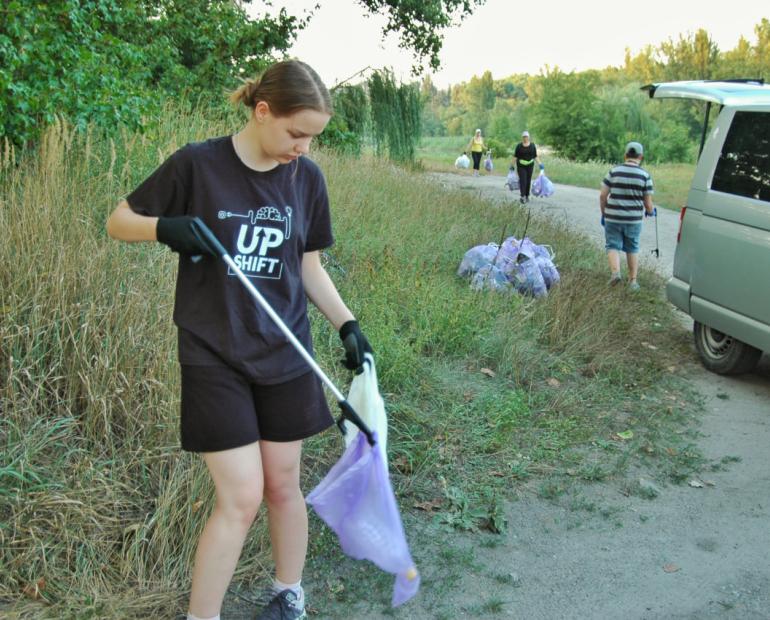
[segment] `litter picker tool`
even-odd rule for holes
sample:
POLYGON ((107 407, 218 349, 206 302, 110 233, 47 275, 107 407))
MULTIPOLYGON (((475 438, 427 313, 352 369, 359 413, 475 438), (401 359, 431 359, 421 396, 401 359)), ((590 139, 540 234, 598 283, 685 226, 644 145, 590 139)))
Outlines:
POLYGON ((348 420, 361 430, 370 445, 374 447, 375 439, 371 431, 364 423, 342 393, 319 366, 313 358, 261 294, 237 265, 221 243, 203 221, 196 217, 191 224, 192 231, 209 246, 210 250, 224 261, 238 278, 261 307, 270 317, 319 378, 329 389, 335 397, 342 412, 337 421, 338 426, 343 435, 346 433, 342 422, 348 420))
POLYGON ((656 258, 660 258, 659 242, 658 223, 658 219, 657 208, 654 206, 653 215, 655 222, 655 233, 656 245, 654 250, 650 250, 652 254, 655 254, 656 258))

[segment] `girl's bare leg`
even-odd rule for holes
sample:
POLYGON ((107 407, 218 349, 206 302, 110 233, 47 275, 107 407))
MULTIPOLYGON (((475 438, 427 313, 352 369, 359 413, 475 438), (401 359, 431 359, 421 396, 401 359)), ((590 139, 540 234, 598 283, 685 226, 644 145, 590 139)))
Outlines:
POLYGON ((276 578, 283 583, 296 583, 301 579, 305 561, 308 541, 308 521, 306 505, 299 484, 300 461, 302 441, 288 442, 278 442, 260 441, 260 447, 264 472, 264 495, 267 508, 273 555, 276 571, 276 578))
POLYGON ((203 455, 216 489, 216 504, 199 540, 194 564, 189 612, 198 617, 210 618, 220 613, 222 602, 238 561, 246 535, 258 512, 263 493, 263 478, 260 445, 256 442, 246 446, 219 452, 204 453, 203 455))

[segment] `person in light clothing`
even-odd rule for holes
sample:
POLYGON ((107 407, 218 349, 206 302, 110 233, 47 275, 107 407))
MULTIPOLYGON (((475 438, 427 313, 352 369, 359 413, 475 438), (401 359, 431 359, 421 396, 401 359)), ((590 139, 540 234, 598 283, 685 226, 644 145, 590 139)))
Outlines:
POLYGON ((470 151, 473 159, 473 176, 479 176, 479 172, 482 154, 487 148, 482 135, 481 129, 476 129, 474 135, 469 142, 466 150, 470 151))

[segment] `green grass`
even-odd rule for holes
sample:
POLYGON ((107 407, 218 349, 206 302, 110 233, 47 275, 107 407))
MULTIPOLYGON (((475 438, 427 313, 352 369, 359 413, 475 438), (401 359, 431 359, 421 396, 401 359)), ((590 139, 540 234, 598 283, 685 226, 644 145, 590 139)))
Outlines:
MULTIPOLYGON (((677 211, 685 206, 689 189, 695 170, 695 164, 645 164, 645 168, 651 173, 655 187, 654 203, 665 208, 677 211)), ((546 174, 556 183, 599 189, 602 180, 606 175, 611 165, 604 162, 575 162, 541 152, 540 159, 546 168, 546 174)), ((425 137, 421 142, 416 153, 426 169, 437 171, 455 171, 454 161, 468 143, 458 137, 425 137)), ((506 176, 511 157, 494 155, 494 175, 506 176)))
MULTIPOLYGON (((0 445, 2 449, 0 520, 0 598, 23 615, 58 618, 167 617, 184 610, 194 547, 212 504, 213 490, 199 458, 178 451, 178 374, 171 311, 176 258, 159 245, 124 245, 106 239, 103 222, 118 200, 179 145, 235 129, 201 114, 172 112, 150 133, 101 137, 59 125, 48 132, 39 151, 17 165, 5 159, 0 167, 0 262, 14 267, 0 271, 0 445)), ((650 331, 649 324, 677 325, 658 292, 663 283, 652 274, 643 274, 645 294, 607 290, 603 255, 570 231, 532 221, 529 236, 556 248, 563 282, 543 300, 473 291, 454 274, 466 249, 498 239, 503 228, 522 229, 524 216, 457 192, 444 192, 425 177, 370 158, 351 159, 320 153, 316 157, 327 175, 337 242, 325 258, 331 275, 361 323, 377 354, 380 383, 390 417, 389 447, 392 477, 408 524, 423 518, 414 505, 431 502, 438 527, 497 533, 505 529, 503 499, 531 484, 546 497, 562 496, 560 474, 573 469, 581 479, 596 480, 620 475, 630 463, 645 459, 675 479, 697 463, 685 436, 670 431, 685 423, 685 409, 670 406, 667 396, 682 389, 666 369, 687 346, 686 336, 671 326, 650 331), (618 442, 613 435, 633 428, 634 442, 618 442), (656 345, 654 354, 642 341, 656 345)), ((342 561, 335 538, 313 518, 308 578, 319 585, 337 574, 342 584, 357 583, 369 599, 387 601, 390 580, 356 562, 342 561)), ((262 518, 247 541, 234 582, 245 589, 270 573, 268 535, 262 518)), ((330 431, 307 442, 302 488, 310 489, 339 457, 341 441, 330 431)), ((312 311, 315 347, 320 364, 343 389, 351 377, 338 364, 341 343, 329 325, 312 311)), ((343 606, 356 597, 349 587, 337 600, 343 606)), ((427 566, 435 558, 418 556, 427 566)))

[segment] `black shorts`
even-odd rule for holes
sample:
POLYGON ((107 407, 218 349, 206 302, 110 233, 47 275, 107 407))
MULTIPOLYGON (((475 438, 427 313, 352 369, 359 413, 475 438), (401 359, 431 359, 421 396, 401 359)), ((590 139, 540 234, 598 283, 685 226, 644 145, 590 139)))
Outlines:
POLYGON ((226 366, 205 366, 181 365, 181 443, 184 450, 195 452, 214 452, 243 446, 261 439, 270 441, 287 442, 307 438, 331 426, 334 422, 326 401, 320 381, 311 371, 281 384, 267 385, 254 385, 236 371, 226 366))

